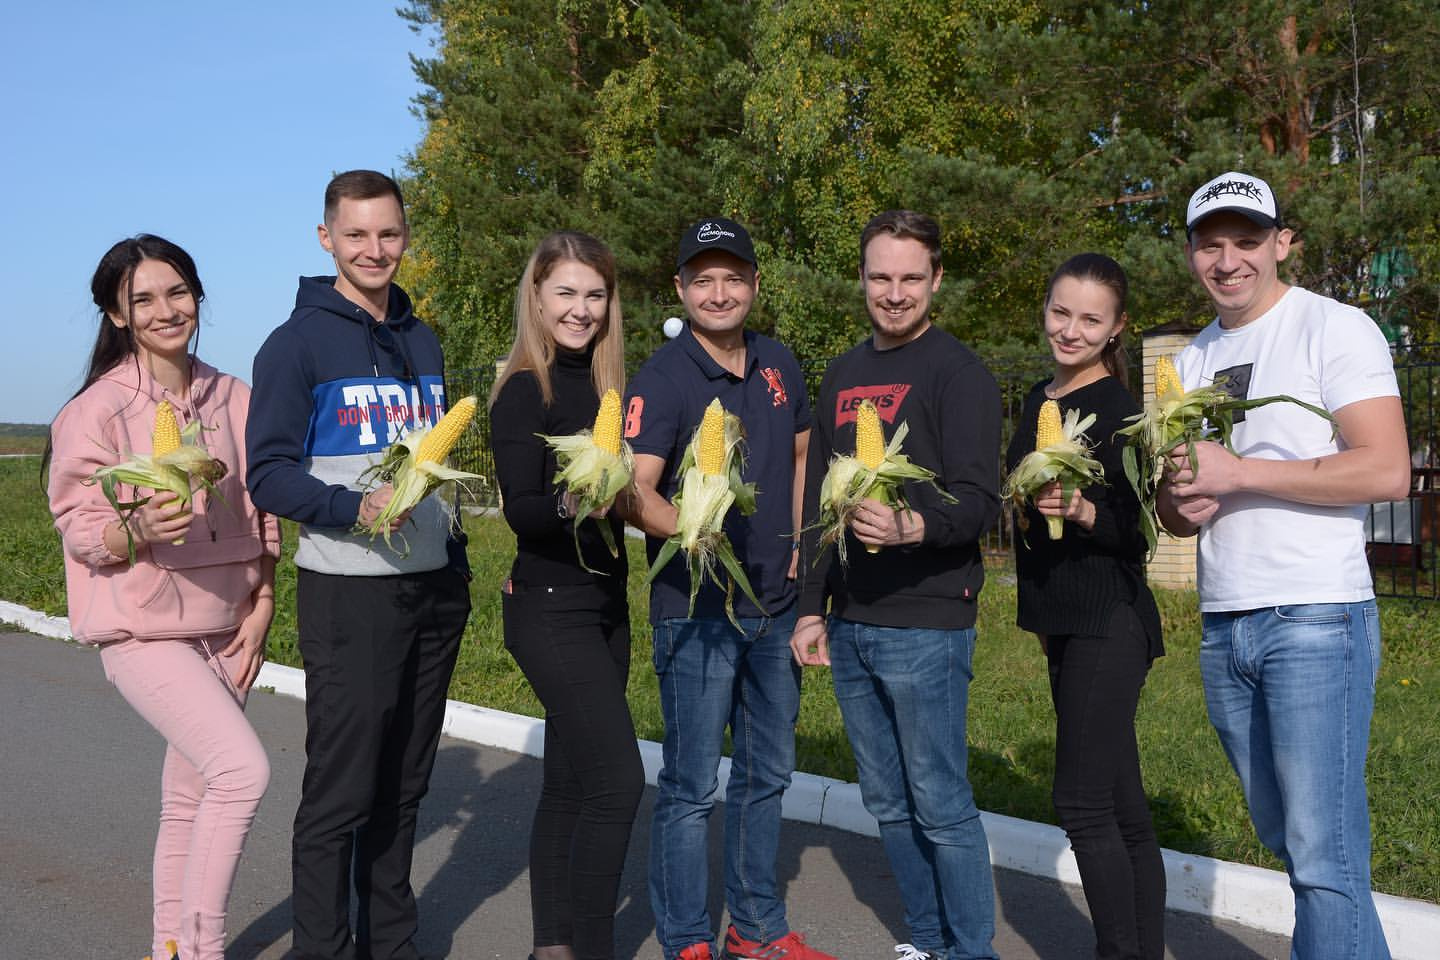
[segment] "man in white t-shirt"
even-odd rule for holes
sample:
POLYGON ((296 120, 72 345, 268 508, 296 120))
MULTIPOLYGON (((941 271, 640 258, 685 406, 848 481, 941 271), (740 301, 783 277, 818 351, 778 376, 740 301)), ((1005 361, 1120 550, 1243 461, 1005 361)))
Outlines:
POLYGON ((1219 379, 1236 396, 1287 395, 1331 411, 1337 428, 1295 404, 1276 403, 1238 415, 1232 441, 1238 456, 1214 442, 1197 443, 1194 456, 1175 455, 1159 503, 1161 521, 1176 536, 1199 535, 1198 587, 1204 626, 1200 662, 1210 718, 1243 787, 1258 836, 1286 865, 1295 897, 1294 957, 1376 959, 1390 956, 1370 892, 1370 834, 1364 767, 1380 656, 1379 620, 1364 545, 1364 517, 1368 502, 1404 498, 1409 490, 1409 456, 1402 409, 1386 341, 1365 312, 1281 281, 1277 267, 1289 254, 1293 233, 1282 224, 1273 193, 1265 180, 1229 172, 1202 186, 1190 199, 1186 215, 1188 265, 1213 302, 1218 316, 1181 355, 1177 367, 1187 390, 1219 379))

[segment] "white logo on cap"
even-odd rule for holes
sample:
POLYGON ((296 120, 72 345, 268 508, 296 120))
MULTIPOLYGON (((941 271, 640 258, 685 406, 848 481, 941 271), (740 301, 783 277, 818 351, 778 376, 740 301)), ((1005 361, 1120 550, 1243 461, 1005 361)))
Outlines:
POLYGON ((697 242, 708 243, 727 237, 733 239, 737 236, 732 232, 725 230, 713 222, 705 222, 698 228, 696 236, 697 242))

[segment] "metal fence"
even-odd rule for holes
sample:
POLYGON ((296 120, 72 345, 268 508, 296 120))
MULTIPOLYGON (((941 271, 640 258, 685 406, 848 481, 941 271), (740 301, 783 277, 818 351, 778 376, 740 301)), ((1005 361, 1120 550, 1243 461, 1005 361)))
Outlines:
POLYGON ((1440 451, 1437 447, 1436 422, 1437 393, 1440 388, 1440 344, 1398 346, 1394 352, 1395 370, 1403 404, 1411 454, 1411 491, 1407 499, 1372 505, 1367 518, 1367 549, 1378 595, 1432 600, 1440 599, 1440 575, 1437 571, 1437 541, 1440 537, 1440 519, 1437 515, 1437 486, 1440 482, 1440 451))
MULTIPOLYGON (((1405 500, 1372 505, 1367 516, 1367 549, 1378 595, 1440 600, 1440 474, 1440 440, 1436 434, 1436 408, 1440 401, 1440 343, 1396 348, 1395 362, 1412 454, 1412 491, 1405 500)), ((480 396, 482 411, 456 447, 455 458, 459 467, 491 479, 488 483, 473 487, 471 501, 485 506, 499 503, 490 446, 490 420, 484 404, 496 374, 493 365, 453 371, 448 380, 451 396, 480 396)), ((1051 371, 1049 356, 991 365, 1002 394, 1002 458, 1029 388, 1051 371)), ((1007 555, 1012 548, 1009 522, 1003 517, 984 537, 981 547, 991 555, 1007 555)), ((804 363, 812 401, 827 360, 804 363)), ((1003 464, 997 462, 997 476, 1003 476, 1003 464)))

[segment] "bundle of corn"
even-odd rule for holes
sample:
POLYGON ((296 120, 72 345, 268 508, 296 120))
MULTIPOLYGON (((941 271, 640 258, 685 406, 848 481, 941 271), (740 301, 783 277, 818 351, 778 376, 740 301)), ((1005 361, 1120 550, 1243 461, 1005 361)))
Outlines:
MULTIPOLYGON (((201 491, 218 496, 214 486, 226 475, 227 465, 211 456, 200 442, 201 425, 198 420, 189 422, 183 431, 179 427, 170 401, 161 401, 156 408, 152 432, 152 451, 150 455, 134 454, 120 463, 98 469, 85 483, 98 483, 107 499, 120 517, 126 536, 130 562, 135 561, 135 547, 129 521, 132 514, 151 500, 151 495, 123 502, 119 499, 117 485, 122 483, 156 492, 171 491, 183 509, 188 509, 195 493, 201 491)), ((177 545, 183 544, 184 537, 172 541, 177 545)))
MULTIPOLYGON (((855 456, 838 454, 832 457, 820 489, 820 516, 817 525, 822 530, 821 545, 836 544, 841 563, 847 563, 845 529, 864 499, 875 499, 896 510, 908 510, 908 503, 904 493, 905 481, 930 482, 943 499, 953 503, 955 499, 935 482, 935 474, 928 469, 913 463, 900 450, 909 426, 901 422, 887 446, 877 410, 871 400, 865 399, 857 411, 855 456)), ((866 545, 866 551, 873 554, 880 550, 879 545, 866 545)))
POLYGON ((1232 437, 1236 413, 1279 402, 1293 403, 1329 421, 1334 426, 1334 418, 1328 411, 1286 395, 1236 399, 1226 391, 1223 377, 1208 385, 1184 391, 1172 360, 1164 356, 1157 358, 1154 373, 1154 396, 1147 401, 1143 411, 1126 419, 1127 425, 1116 432, 1128 440, 1122 454, 1126 475, 1140 502, 1142 529, 1152 556, 1157 543, 1159 524, 1155 511, 1156 499, 1168 455, 1184 446, 1193 467, 1195 463, 1195 443, 1204 440, 1215 440, 1233 453, 1232 437))
MULTIPOLYGON (((633 471, 633 453, 621 437, 621 401, 617 391, 609 388, 602 398, 592 429, 565 436, 539 435, 556 453, 558 468, 553 483, 564 488, 577 499, 573 529, 581 567, 591 570, 580 553, 579 524, 594 511, 609 507, 630 482, 633 471)), ((619 555, 609 522, 598 523, 602 537, 614 557, 619 555)))
POLYGON ((733 504, 747 517, 756 510, 755 484, 741 481, 745 458, 740 448, 744 433, 738 417, 725 411, 718 398, 710 403, 680 463, 680 487, 672 501, 678 512, 675 534, 664 542, 646 578, 651 582, 678 551, 684 551, 691 579, 689 615, 693 615, 695 602, 702 580, 707 576, 718 585, 722 585, 715 564, 717 558, 729 574, 724 586, 726 615, 739 630, 733 607, 734 586, 738 585, 753 605, 763 610, 723 530, 723 521, 733 504))
MULTIPOLYGON (((1075 491, 1103 481, 1103 466, 1091 456, 1090 444, 1084 433, 1096 420, 1094 413, 1081 420, 1079 411, 1071 408, 1062 419, 1057 401, 1047 399, 1042 403, 1038 415, 1034 450, 1021 459, 1007 478, 1001 495, 1020 508, 1045 486, 1059 480, 1063 499, 1067 503, 1075 491)), ((1049 540, 1060 540, 1063 535, 1064 517, 1046 516, 1049 540)), ((1023 509, 1017 509, 1017 520, 1023 531, 1029 523, 1023 509)))
MULTIPOLYGON (((478 403, 475 396, 467 396, 453 405, 437 425, 408 431, 382 453, 380 462, 363 472, 359 481, 365 491, 385 483, 391 484, 394 494, 370 525, 356 521, 355 533, 368 533, 372 542, 376 536, 383 536, 387 546, 393 548, 390 526, 395 518, 411 510, 436 489, 449 481, 484 480, 479 475, 450 468, 444 462, 456 442, 474 418, 478 403)), ((403 535, 400 553, 406 553, 403 535)))

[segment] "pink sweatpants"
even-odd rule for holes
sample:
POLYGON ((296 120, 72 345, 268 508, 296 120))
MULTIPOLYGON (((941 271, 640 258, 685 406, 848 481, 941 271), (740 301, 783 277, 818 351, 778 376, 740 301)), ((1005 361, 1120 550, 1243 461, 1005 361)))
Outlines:
POLYGON ((100 652, 106 675, 127 701, 168 743, 161 784, 161 811, 153 864, 153 953, 156 960, 169 960, 164 941, 176 940, 183 960, 223 960, 228 899, 244 843, 269 779, 269 763, 262 745, 243 713, 244 698, 226 670, 239 671, 240 657, 219 657, 231 636, 192 640, 128 640, 103 644, 100 652))

